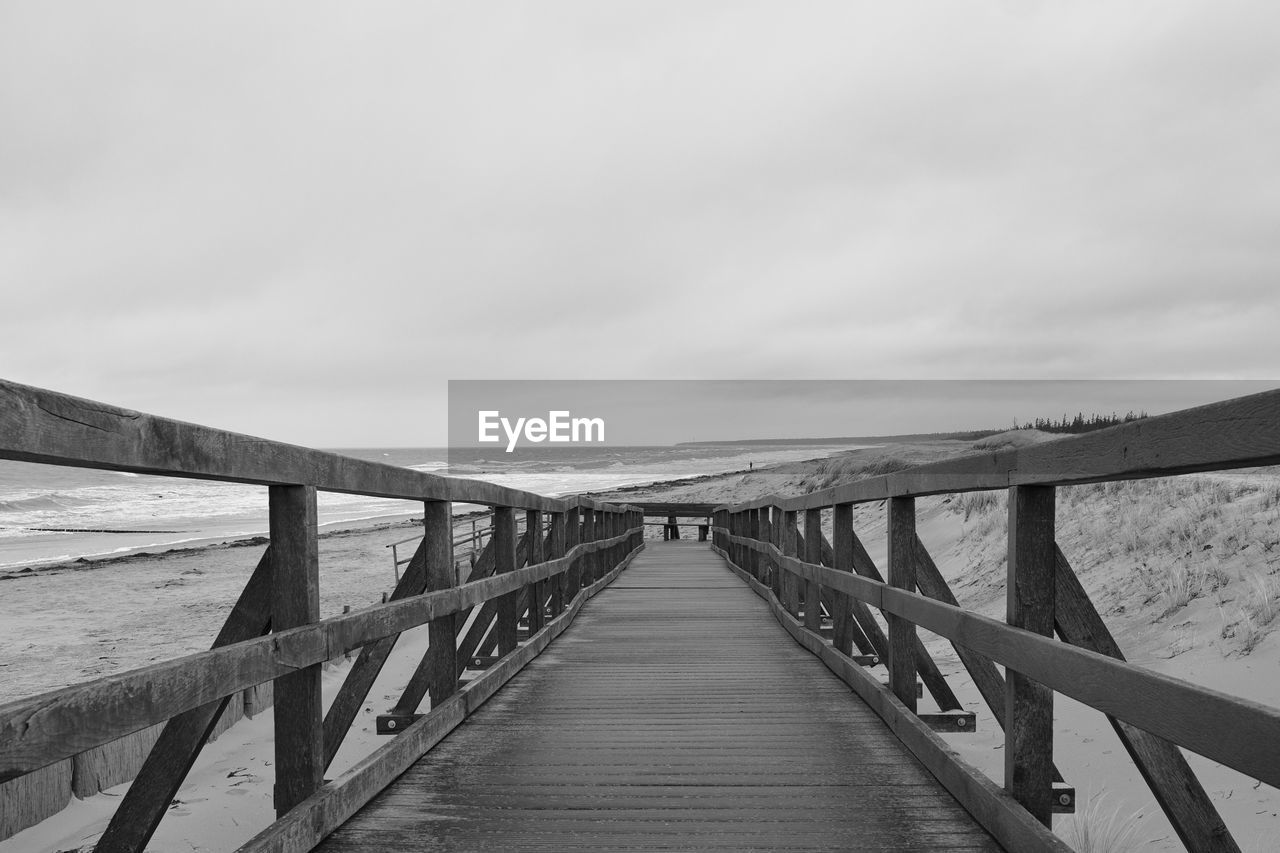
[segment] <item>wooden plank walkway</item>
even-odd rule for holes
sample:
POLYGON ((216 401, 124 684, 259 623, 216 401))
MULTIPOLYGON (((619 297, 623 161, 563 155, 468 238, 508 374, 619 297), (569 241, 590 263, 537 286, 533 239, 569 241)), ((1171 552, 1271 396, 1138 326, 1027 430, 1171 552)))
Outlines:
POLYGON ((321 851, 654 850, 785 850, 940 851, 1001 849, 910 754, 869 708, 778 626, 768 609, 703 542, 650 543, 627 571, 585 607, 572 626, 489 702, 320 846, 321 851))

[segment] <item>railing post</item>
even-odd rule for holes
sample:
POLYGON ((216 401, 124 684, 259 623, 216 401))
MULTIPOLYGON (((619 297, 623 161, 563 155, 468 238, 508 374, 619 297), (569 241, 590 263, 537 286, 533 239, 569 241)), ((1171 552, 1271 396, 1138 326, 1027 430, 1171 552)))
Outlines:
MULTIPOLYGON (((1009 489, 1008 512, 1007 624, 1050 638, 1053 634, 1055 609, 1055 492, 1052 486, 1016 486, 1009 489)), ((1053 797, 1053 690, 1011 669, 1007 669, 1005 696, 1005 787, 1033 816, 1047 826, 1051 825, 1053 797)))
MULTIPOLYGON (((822 544, 821 521, 821 508, 812 508, 805 511, 805 562, 813 564, 821 564, 822 544)), ((817 632, 821 628, 820 611, 820 584, 815 580, 805 580, 804 624, 807 629, 817 632)))
MULTIPOLYGON (((583 519, 582 534, 582 542, 586 544, 593 543, 597 538, 596 528, 598 512, 593 508, 583 507, 582 512, 583 519)), ((582 563, 583 568, 582 577, 582 587, 588 587, 596 581, 596 572, 599 556, 597 552, 593 552, 584 556, 582 563)))
MULTIPOLYGON (((833 568, 839 571, 854 572, 854 564, 853 503, 841 503, 833 506, 832 558, 833 568)), ((833 645, 836 650, 846 655, 851 655, 854 642, 851 605, 848 595, 835 590, 832 597, 833 645)))
MULTIPOLYGON (((564 546, 566 554, 573 550, 581 541, 580 508, 576 506, 570 506, 565 514, 564 546)), ((564 576, 565 602, 566 606, 575 599, 581 586, 582 562, 580 558, 573 561, 569 569, 564 576)))
MULTIPOLYGON (((517 538, 515 513, 512 507, 494 507, 492 539, 495 558, 495 576, 511 572, 517 568, 517 538)), ((503 656, 515 650, 518 644, 517 631, 519 590, 499 596, 494 630, 497 642, 499 656, 503 656)))
MULTIPOLYGON (((549 533, 546 545, 546 559, 555 560, 565 556, 565 512, 552 512, 551 516, 549 533)), ((551 611, 554 616, 558 616, 564 610, 565 602, 565 585, 568 571, 559 574, 551 579, 551 611)))
MULTIPOLYGON (((269 522, 272 568, 272 629, 277 632, 318 621, 320 616, 316 489, 311 486, 269 486, 269 522)), ((324 760, 323 721, 321 694, 321 664, 314 664, 276 678, 274 684, 275 774, 274 802, 277 816, 281 816, 315 792, 323 782, 324 760)))
MULTIPOLYGON (((888 500, 888 581, 891 586, 911 592, 916 589, 914 549, 916 523, 914 497, 893 497, 888 500)), ((888 628, 888 656, 889 686, 897 698, 912 712, 917 711, 916 678, 916 626, 905 618, 886 612, 885 616, 888 628)))
MULTIPOLYGON (((527 510, 526 515, 526 526, 528 538, 528 565, 535 565, 544 561, 543 551, 544 547, 542 512, 538 510, 527 510)), ((528 623, 530 636, 538 632, 544 626, 544 611, 546 584, 542 580, 529 585, 527 598, 529 602, 528 623)))
MULTIPOLYGON (((782 548, 784 555, 794 557, 798 556, 797 529, 797 511, 783 511, 783 520, 782 548)), ((799 577, 789 571, 783 571, 781 575, 783 582, 784 607, 793 616, 799 617, 799 577)))
MULTIPOLYGON (((770 508, 766 506, 758 509, 759 528, 757 538, 762 544, 772 542, 772 528, 770 508)), ((762 554, 758 569, 757 579, 766 586, 771 583, 772 572, 776 571, 773 560, 769 556, 762 554)))
MULTIPOLYGON (((424 531, 425 537, 426 591, 437 591, 455 586, 452 503, 448 501, 427 501, 424 505, 424 531)), ((428 663, 428 688, 432 708, 437 707, 457 691, 459 670, 456 654, 456 614, 449 614, 429 622, 427 659, 428 663)))
MULTIPOLYGON (((758 507, 753 510, 749 510, 746 516, 746 534, 758 543, 760 539, 760 511, 758 507)), ((764 554, 753 550, 750 557, 751 565, 751 574, 756 580, 760 580, 760 566, 764 566, 764 554)))

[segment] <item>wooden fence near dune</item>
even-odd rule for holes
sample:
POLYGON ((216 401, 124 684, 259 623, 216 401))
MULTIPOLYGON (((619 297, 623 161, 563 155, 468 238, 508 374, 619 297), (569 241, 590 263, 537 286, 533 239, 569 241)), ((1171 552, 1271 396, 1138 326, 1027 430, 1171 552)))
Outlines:
POLYGON ((1280 710, 1129 664, 1054 539, 1056 487, 1280 464, 1280 392, 1266 392, 1037 445, 946 460, 789 498, 772 495, 716 510, 715 546, 773 607, 780 622, 864 698, 971 811, 986 808, 986 798, 916 715, 918 675, 944 710, 959 707, 916 636, 920 627, 950 641, 1005 735, 1005 787, 1034 817, 1048 825, 1065 789, 1053 761, 1052 696, 1057 691, 1104 713, 1187 850, 1231 852, 1240 849, 1178 747, 1184 747, 1272 786, 1280 787, 1280 710), (995 489, 1008 490, 1007 623, 962 609, 916 532, 916 497, 995 489), (881 501, 887 504, 888 572, 884 578, 865 551, 853 527, 853 505, 881 501), (853 649, 884 660, 890 676, 887 689, 852 662, 853 649), (834 611, 835 641, 827 646, 818 632, 819 601, 834 611), (822 527, 828 518, 834 536, 827 542, 822 527), (872 616, 871 607, 882 613, 886 632, 872 616))

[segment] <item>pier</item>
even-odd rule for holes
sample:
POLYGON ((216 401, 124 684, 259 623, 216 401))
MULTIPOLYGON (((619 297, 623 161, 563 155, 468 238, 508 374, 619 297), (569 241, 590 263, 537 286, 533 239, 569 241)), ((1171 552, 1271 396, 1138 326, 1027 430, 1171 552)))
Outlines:
POLYGON ((95 849, 104 853, 141 853, 233 697, 272 683, 276 819, 238 849, 242 851, 551 850, 1070 850, 1051 830, 1054 814, 1073 810, 1075 790, 1053 761, 1053 696, 1059 692, 1104 713, 1188 851, 1240 850, 1179 748, 1190 750, 1273 786, 1280 786, 1280 711, 1128 663, 1054 538, 1055 489, 1061 486, 1280 464, 1280 391, 1239 398, 1032 447, 975 454, 799 495, 769 495, 732 506, 606 503, 583 497, 555 498, 267 441, 0 381, 0 459, 266 485, 271 542, 210 650, 0 705, 0 782, 13 783, 158 724, 165 726, 95 849), (318 617, 317 490, 421 501, 423 533, 388 602, 331 618, 318 617), (961 608, 915 529, 915 500, 920 496, 990 490, 1009 492, 1008 563, 1008 619, 991 619, 961 608), (341 775, 326 772, 402 632, 426 625, 431 643, 402 692, 376 720, 384 745, 341 775), (995 781, 961 760, 947 742, 977 726, 1004 729, 1005 773, 995 781), (916 634, 920 628, 950 641, 985 702, 965 709, 916 634), (488 541, 463 578, 454 553, 454 503, 489 506, 488 541), (887 503, 888 560, 876 566, 853 528, 856 503, 887 503), (646 519, 706 526, 709 539, 645 540, 646 519), (349 653, 357 657, 328 707, 320 698, 321 665, 349 653), (922 712, 918 699, 926 690, 939 712, 922 712))

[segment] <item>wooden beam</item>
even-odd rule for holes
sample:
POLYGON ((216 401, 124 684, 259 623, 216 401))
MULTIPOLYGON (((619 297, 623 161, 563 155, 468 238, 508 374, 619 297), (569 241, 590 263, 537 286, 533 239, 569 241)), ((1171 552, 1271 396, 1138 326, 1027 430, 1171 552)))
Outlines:
MULTIPOLYGON (((833 506, 833 533, 831 542, 832 556, 831 567, 838 571, 853 572, 853 504, 843 503, 833 506)), ((832 589, 833 645, 836 650, 846 655, 851 655, 854 646, 853 629, 853 617, 851 612, 849 595, 832 589)), ((865 654, 867 650, 859 649, 865 654)))
MULTIPOLYGON (((1054 489, 1050 486, 1018 486, 1010 489, 1008 533, 1007 624, 1048 638, 1053 635, 1055 586, 1054 489)), ((1006 670, 1005 735, 1005 788, 1035 817, 1047 826, 1051 826, 1053 810, 1053 690, 1015 669, 1006 670)))
MULTIPOLYGON (((269 520, 272 562, 272 628, 278 632, 319 621, 319 576, 316 503, 316 489, 309 486, 270 486, 269 491, 269 520)), ((323 719, 321 691, 321 666, 318 662, 299 665, 297 670, 277 677, 274 684, 275 806, 278 815, 282 815, 315 792, 323 781, 324 761, 323 719)))
MULTIPOLYGON (((536 564, 542 562, 544 549, 543 526, 542 512, 529 509, 526 513, 526 536, 528 540, 528 564, 536 564)), ((544 622, 545 582, 537 581, 528 587, 529 606, 528 611, 528 622, 530 633, 535 633, 542 628, 544 622)))
MULTIPOLYGON (((915 656, 919 677, 942 712, 962 710, 962 704, 949 685, 922 641, 917 636, 915 656)), ((855 532, 853 536, 853 556, 855 572, 859 575, 879 581, 884 580, 855 532)), ((859 602, 855 601, 854 608, 860 625, 874 624, 877 633, 879 628, 865 604, 858 608, 859 602)), ((882 658, 887 660, 887 640, 886 651, 880 653, 882 658)))
POLYGON ((409 500, 433 499, 554 511, 562 509, 566 502, 477 480, 444 477, 398 466, 358 459, 178 421, 11 382, 0 380, 0 458, 40 463, 265 485, 309 484, 321 490, 409 500))
MULTIPOLYGON (((124 796, 95 847, 95 853, 137 853, 144 850, 230 701, 230 696, 183 713, 168 722, 124 796)), ((211 647, 217 648, 263 635, 271 628, 271 553, 268 545, 211 647)))
MULTIPOLYGON (((516 526, 514 511, 511 507, 498 507, 494 509, 495 576, 511 573, 517 570, 516 526)), ((505 655, 515 650, 518 644, 516 635, 518 594, 515 589, 501 597, 498 602, 496 630, 499 654, 505 655)))
MULTIPOLYGON (((565 514, 561 512, 551 513, 550 533, 548 539, 546 557, 552 561, 563 556, 565 551, 565 514)), ((565 606, 565 574, 560 574, 552 580, 551 608, 553 616, 558 616, 563 610, 565 606)))
POLYGON ((971 815, 1007 850, 1029 853, 1033 851, 1072 852, 1068 845, 1027 814, 1017 802, 976 768, 959 758, 954 750, 904 705, 872 675, 811 632, 789 613, 770 591, 731 564, 730 568, 770 605, 776 619, 800 645, 816 656, 838 677, 858 694, 887 724, 894 733, 971 815))
MULTIPOLYGON (((1110 723, 1187 850, 1214 853, 1240 853, 1240 849, 1194 772, 1179 749, 1170 742, 1107 715, 1110 723)), ((1124 661, 1124 655, 1063 554, 1055 545, 1055 627, 1063 641, 1124 661)))
POLYGON ((236 853, 307 853, 472 714, 570 625, 584 603, 613 581, 640 549, 636 549, 599 582, 579 592, 563 614, 553 620, 517 652, 489 669, 440 706, 419 719, 336 780, 325 785, 288 815, 276 821, 239 848, 236 853))
MULTIPOLYGON (((805 544, 804 559, 808 562, 821 563, 821 544, 823 536, 821 529, 821 509, 809 509, 804 512, 805 526, 805 544)), ((816 580, 806 580, 805 587, 804 621, 807 629, 817 631, 820 627, 820 586, 816 580)))
MULTIPOLYGON (((614 543, 607 541, 576 546, 563 558, 445 590, 393 601, 213 650, 188 655, 0 705, 0 783, 168 719, 199 706, 307 666, 319 664, 374 641, 412 628, 449 613, 456 613, 568 569, 585 554, 614 543)), ((634 530, 617 538, 623 542, 634 530)))
MULTIPOLYGON (((891 690, 902 704, 912 712, 916 711, 916 668, 915 652, 917 641, 915 624, 895 614, 885 614, 888 625, 888 657, 886 662, 891 690)), ((915 591, 915 562, 911 553, 915 532, 915 511, 914 498, 892 498, 888 505, 888 573, 891 586, 911 592, 915 591)))
MULTIPOLYGON (((1015 485, 1066 485, 1280 464, 1280 389, 1143 419, 1114 427, 1018 449, 972 454, 834 487, 781 501, 783 508, 798 511, 845 502, 863 502, 898 497, 1008 488, 1015 485)), ((776 501, 769 496, 737 505, 734 510, 776 501)))
POLYGON ((1280 787, 1280 709, 1213 690, 1029 632, 947 604, 860 577, 803 562, 775 551, 774 558, 788 571, 804 576, 816 572, 822 584, 849 593, 852 597, 905 619, 942 637, 960 643, 995 662, 1018 671, 1078 701, 1276 787, 1280 787), (1216 726, 1204 726, 1204 719, 1216 720, 1216 726), (1170 709, 1188 709, 1176 714, 1170 709))
MULTIPOLYGON (((784 512, 783 550, 785 555, 795 558, 800 552, 800 535, 798 529, 798 522, 797 513, 793 511, 784 512)), ((799 594, 800 581, 795 575, 788 573, 783 573, 783 588, 784 596, 783 601, 789 613, 797 617, 800 611, 799 594)))
MULTIPOLYGON (((991 660, 971 650, 962 643, 952 641, 952 645, 990 711, 998 726, 1003 730, 1005 726, 1005 679, 991 660)), ((950 605, 959 607, 958 602, 921 540, 916 537, 917 585, 922 594, 950 605)), ((1063 782, 1063 777, 1055 767, 1054 782, 1063 782)))

